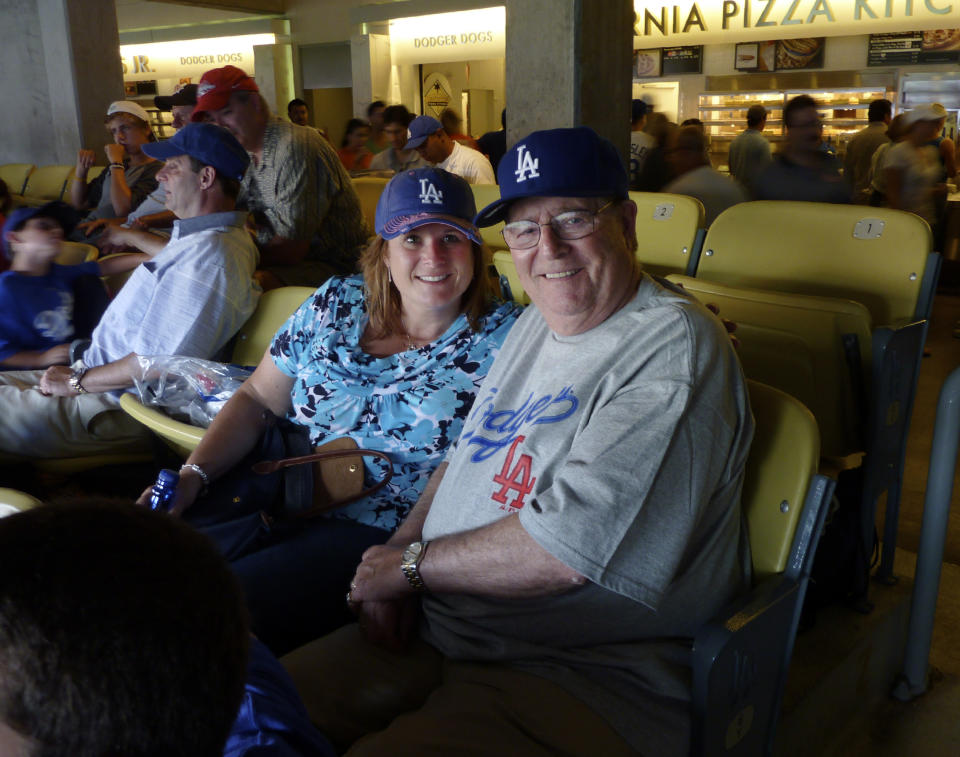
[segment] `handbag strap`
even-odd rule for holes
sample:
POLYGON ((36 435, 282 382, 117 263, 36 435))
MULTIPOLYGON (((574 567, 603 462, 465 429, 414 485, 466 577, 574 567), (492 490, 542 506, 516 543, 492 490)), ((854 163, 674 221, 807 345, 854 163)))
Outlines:
POLYGON ((373 485, 356 494, 321 507, 313 507, 296 512, 291 518, 308 519, 318 516, 334 508, 343 506, 375 493, 385 486, 392 479, 393 473, 392 461, 388 455, 380 451, 360 448, 345 450, 338 450, 318 452, 307 455, 277 460, 264 460, 253 465, 252 470, 258 474, 269 474, 288 467, 325 460, 362 456, 367 456, 379 458, 387 463, 386 472, 383 478, 373 485))

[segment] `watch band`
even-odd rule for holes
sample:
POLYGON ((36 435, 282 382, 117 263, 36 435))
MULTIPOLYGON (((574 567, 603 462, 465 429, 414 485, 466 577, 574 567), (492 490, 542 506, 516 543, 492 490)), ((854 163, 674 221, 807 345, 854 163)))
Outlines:
POLYGON ((421 592, 426 591, 427 588, 419 572, 419 567, 424 557, 429 541, 415 542, 407 547, 402 556, 401 570, 409 583, 416 591, 421 592))
POLYGON ((68 386, 78 394, 84 394, 88 393, 81 383, 82 379, 86 372, 86 368, 72 370, 73 371, 67 380, 68 386))

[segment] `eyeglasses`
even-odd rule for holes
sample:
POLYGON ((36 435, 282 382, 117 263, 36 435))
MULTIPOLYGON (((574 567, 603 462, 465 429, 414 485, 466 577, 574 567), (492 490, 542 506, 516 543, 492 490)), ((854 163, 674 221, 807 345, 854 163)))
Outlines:
POLYGON ((512 249, 531 249, 539 243, 541 236, 541 227, 549 225, 557 237, 564 240, 574 240, 583 238, 592 234, 597 230, 599 222, 599 214, 613 205, 615 201, 611 200, 595 211, 584 209, 571 210, 553 217, 544 225, 531 220, 523 220, 511 222, 505 225, 501 232, 504 242, 512 249))

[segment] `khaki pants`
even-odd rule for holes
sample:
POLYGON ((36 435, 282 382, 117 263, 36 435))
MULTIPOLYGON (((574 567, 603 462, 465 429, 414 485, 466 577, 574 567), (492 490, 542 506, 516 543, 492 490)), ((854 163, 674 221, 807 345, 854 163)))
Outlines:
POLYGON ((41 394, 38 387, 43 371, 0 371, 0 452, 23 457, 72 457, 123 451, 132 453, 150 450, 150 433, 147 428, 127 415, 114 398, 106 394, 85 394, 73 397, 52 397, 41 394))
POLYGON ((499 665, 450 662, 433 648, 418 639, 405 654, 397 654, 368 643, 361 637, 357 624, 349 625, 282 658, 316 725, 341 750, 353 744, 347 753, 352 757, 471 755, 486 757, 490 755, 625 757, 637 754, 598 714, 551 681, 499 665))

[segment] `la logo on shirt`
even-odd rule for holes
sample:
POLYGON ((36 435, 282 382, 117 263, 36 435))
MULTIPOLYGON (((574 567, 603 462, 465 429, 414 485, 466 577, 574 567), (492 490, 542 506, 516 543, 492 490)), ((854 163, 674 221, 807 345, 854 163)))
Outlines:
POLYGON ((503 452, 504 462, 492 476, 491 500, 501 509, 510 512, 520 511, 534 489, 537 478, 532 456, 522 447, 530 434, 545 432, 537 426, 561 422, 573 416, 580 404, 572 386, 567 386, 554 393, 546 393, 538 396, 531 393, 519 407, 504 409, 496 407, 499 389, 493 386, 484 399, 476 404, 471 412, 472 428, 464 433, 460 442, 472 450, 468 459, 470 463, 481 464, 503 452))

